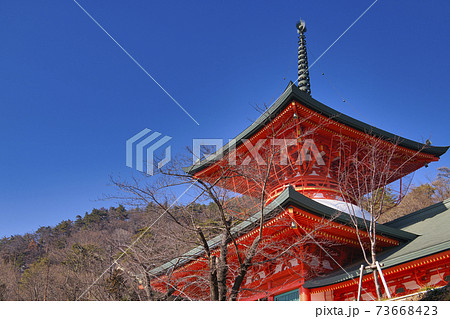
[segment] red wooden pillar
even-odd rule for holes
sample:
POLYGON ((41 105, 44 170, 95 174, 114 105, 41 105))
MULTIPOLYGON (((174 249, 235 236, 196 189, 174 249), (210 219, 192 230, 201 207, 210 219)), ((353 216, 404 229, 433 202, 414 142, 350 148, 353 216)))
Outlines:
MULTIPOLYGON (((274 296, 275 295, 271 294, 269 296, 268 294, 267 300, 270 301, 274 301, 274 296)), ((272 287, 272 283, 270 280, 267 285, 269 291, 272 287)))
POLYGON ((302 285, 299 289, 299 296, 300 301, 311 301, 311 297, 310 290, 306 288, 303 287, 303 282, 302 285))
MULTIPOLYGON (((299 300, 302 301, 311 301, 311 297, 310 290, 304 287, 303 287, 305 280, 306 275, 307 277, 307 270, 306 270, 303 262, 301 262, 301 270, 302 278, 300 279, 299 296, 299 300)), ((301 255, 303 259, 303 246, 301 246, 301 255)))
POLYGON ((310 290, 306 288, 303 286, 305 281, 303 277, 300 281, 299 294, 299 300, 302 301, 311 301, 311 297, 310 290))

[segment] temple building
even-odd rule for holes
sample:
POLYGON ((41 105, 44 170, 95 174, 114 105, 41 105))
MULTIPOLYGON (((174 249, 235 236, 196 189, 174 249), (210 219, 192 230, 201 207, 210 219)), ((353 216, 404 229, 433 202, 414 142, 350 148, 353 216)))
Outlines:
MULTIPOLYGON (((305 37, 305 23, 301 21, 297 24, 298 38, 298 76, 297 85, 291 82, 279 98, 252 124, 219 151, 186 169, 186 173, 197 179, 210 183, 246 198, 255 198, 255 208, 261 201, 264 208, 236 215, 246 217, 230 229, 235 243, 228 243, 228 274, 230 282, 237 276, 238 262, 260 233, 263 239, 242 284, 237 300, 356 300, 360 289, 360 300, 373 300, 377 298, 371 269, 361 269, 361 265, 367 265, 360 246, 369 245, 371 213, 359 206, 355 195, 364 196, 391 183, 398 182, 405 176, 435 161, 447 151, 448 147, 438 147, 413 141, 382 130, 343 114, 312 98, 305 37)), ((386 223, 376 225, 376 257, 390 296, 394 297, 413 293, 426 286, 445 286, 450 280, 450 209, 450 199, 386 223)), ((208 300, 210 291, 207 280, 198 280, 202 276, 207 277, 209 264, 202 245, 152 271, 152 286, 162 290, 167 289, 169 283, 191 299, 208 300)), ((222 237, 218 235, 207 242, 213 255, 219 256, 222 237)))

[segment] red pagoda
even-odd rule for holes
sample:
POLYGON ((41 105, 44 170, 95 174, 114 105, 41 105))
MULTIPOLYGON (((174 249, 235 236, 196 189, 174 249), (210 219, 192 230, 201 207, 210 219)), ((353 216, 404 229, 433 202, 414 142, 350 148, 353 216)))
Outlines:
MULTIPOLYGON (((386 155, 383 178, 376 181, 377 188, 393 182, 438 159, 448 148, 419 143, 392 134, 347 116, 319 102, 311 97, 305 36, 306 26, 301 20, 297 25, 299 49, 298 54, 298 86, 291 82, 281 96, 251 125, 219 151, 185 170, 196 179, 216 184, 220 187, 250 198, 257 198, 265 203, 264 209, 250 216, 230 230, 237 242, 228 244, 228 264, 239 263, 236 248, 245 251, 262 230, 264 241, 263 251, 248 271, 239 294, 238 300, 352 300, 357 298, 359 279, 361 274, 362 289, 361 300, 376 300, 375 289, 370 271, 360 273, 362 258, 359 236, 365 237, 364 222, 369 217, 350 196, 350 190, 361 188, 353 158, 367 156, 375 144, 380 158, 386 155), (289 255, 281 253, 290 249, 289 255), (260 226, 261 214, 264 222, 260 226), (357 233, 355 226, 360 226, 357 233)), ((376 228, 377 254, 391 297, 400 296, 416 291, 425 285, 443 286, 450 281, 450 236, 445 227, 450 221, 450 200, 435 205, 385 224, 378 224, 376 228)), ((176 288, 191 299, 208 300, 209 286, 198 280, 199 274, 207 273, 208 264, 201 246, 151 271, 153 276, 152 285, 158 289, 165 290, 169 279, 176 288), (170 268, 170 279, 166 273, 170 268)), ((218 236, 208 241, 213 254, 219 255, 218 245, 222 239, 218 236)), ((361 191, 365 193, 375 190, 373 186, 361 191)), ((237 275, 230 269, 228 276, 232 277, 237 275)))

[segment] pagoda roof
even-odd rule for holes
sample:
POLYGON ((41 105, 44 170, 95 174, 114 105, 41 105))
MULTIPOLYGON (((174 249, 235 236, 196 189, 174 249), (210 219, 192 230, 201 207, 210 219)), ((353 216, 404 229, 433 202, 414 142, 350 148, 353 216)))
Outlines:
MULTIPOLYGON (((377 260, 383 264, 382 269, 388 268, 442 252, 450 249, 450 233, 447 228, 450 223, 450 198, 442 202, 435 204, 382 225, 376 227, 385 226, 417 235, 415 239, 397 246, 377 255, 377 260)), ((346 267, 346 273, 341 270, 333 272, 324 277, 310 280, 304 283, 304 287, 309 289, 322 287, 332 285, 358 277, 360 265, 365 263, 363 260, 350 266, 346 267)))
MULTIPOLYGON (((338 211, 330 207, 313 200, 298 192, 293 187, 289 186, 264 208, 264 221, 268 221, 276 216, 282 211, 290 206, 294 206, 308 212, 328 219, 332 219, 335 222, 347 225, 353 225, 350 216, 346 213, 338 211)), ((155 276, 163 273, 173 267, 179 267, 205 254, 203 246, 199 246, 176 258, 148 272, 155 276)), ((397 229, 389 226, 381 224, 377 226, 377 234, 386 236, 397 239, 403 242, 411 241, 417 237, 417 235, 404 230, 397 229)), ((261 216, 261 210, 244 221, 231 228, 231 234, 237 237, 245 234, 258 227, 261 216)), ((218 247, 221 241, 221 234, 208 241, 208 246, 212 249, 218 247)), ((355 217, 361 230, 365 228, 363 218, 355 217)))
POLYGON ((220 150, 206 158, 189 167, 183 168, 187 173, 194 174, 200 171, 214 163, 220 159, 221 154, 225 154, 231 146, 236 147, 243 143, 243 139, 248 139, 267 125, 273 119, 279 114, 294 100, 314 111, 337 122, 362 132, 369 134, 390 142, 395 142, 400 146, 413 150, 432 155, 438 157, 442 155, 448 150, 449 146, 445 147, 438 147, 424 144, 400 137, 396 135, 370 125, 339 112, 314 99, 308 94, 300 90, 297 86, 290 82, 287 88, 268 110, 267 110, 253 123, 241 133, 231 142, 227 144, 220 150))

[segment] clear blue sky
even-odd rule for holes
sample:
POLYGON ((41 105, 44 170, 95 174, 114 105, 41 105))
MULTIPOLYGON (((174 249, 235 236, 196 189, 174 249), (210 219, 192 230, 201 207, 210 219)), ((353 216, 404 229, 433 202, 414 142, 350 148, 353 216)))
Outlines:
MULTIPOLYGON (((109 176, 129 176, 135 171, 125 166, 125 141, 145 127, 172 136, 172 153, 180 153, 195 138, 233 138, 260 115, 253 106, 268 104, 282 92, 289 80, 296 80, 297 38, 295 24, 300 17, 306 21, 309 62, 316 59, 373 1, 180 1, 79 0, 80 4, 183 105, 198 122, 199 127, 98 28, 72 0, 3 0, 0 11, 0 134, 0 237, 36 230, 39 226, 53 225, 99 206, 109 207, 112 203, 95 201, 114 190, 109 184, 109 176)), ((323 57, 310 71, 313 97, 346 114, 398 135, 422 142, 429 138, 434 145, 450 145, 449 120, 450 23, 448 19, 450 1, 394 1, 380 0, 323 57), (351 104, 343 103, 341 97, 323 76, 322 71, 351 104)), ((419 183, 434 175, 437 167, 450 165, 450 154, 445 154, 440 162, 418 172, 415 182, 419 183)))

